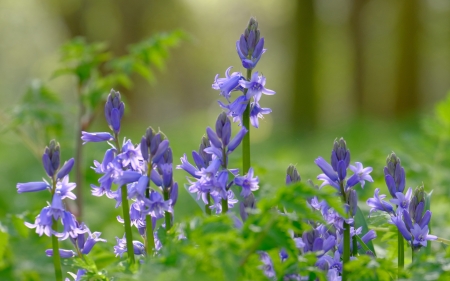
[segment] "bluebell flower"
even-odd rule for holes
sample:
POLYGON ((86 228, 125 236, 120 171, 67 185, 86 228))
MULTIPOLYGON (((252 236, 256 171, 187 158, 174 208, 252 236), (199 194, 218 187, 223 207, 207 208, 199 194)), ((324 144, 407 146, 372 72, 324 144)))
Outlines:
MULTIPOLYGON (((287 185, 293 183, 302 181, 301 180, 301 178, 298 172, 298 171, 295 166, 291 165, 289 165, 288 169, 287 167, 286 181, 285 181, 287 185)), ((316 199, 317 201, 317 198, 316 199)))
POLYGON ((133 170, 136 171, 141 170, 141 162, 139 161, 143 161, 143 156, 142 158, 141 152, 140 145, 139 145, 135 148, 133 144, 132 145, 131 140, 128 140, 123 144, 122 149, 122 153, 118 154, 117 156, 122 162, 122 166, 126 168, 129 164, 133 170))
POLYGON ((53 219, 52 215, 48 213, 50 212, 50 206, 47 206, 42 209, 40 213, 36 218, 34 224, 33 224, 26 222, 24 223, 27 227, 32 229, 36 228, 36 232, 40 237, 44 234, 50 237, 53 233, 52 227, 53 219))
POLYGON ((60 193, 62 199, 68 198, 74 200, 76 199, 76 195, 73 193, 71 191, 76 188, 76 183, 69 183, 69 177, 67 174, 62 180, 57 182, 56 184, 56 188, 55 192, 58 193, 60 193))
POLYGON ((220 76, 217 74, 212 85, 212 88, 216 90, 220 90, 220 94, 227 99, 228 102, 230 102, 231 92, 233 91, 237 91, 242 90, 244 89, 240 86, 239 81, 244 78, 240 72, 234 72, 230 75, 230 71, 232 67, 231 66, 226 70, 225 74, 225 78, 217 78, 220 76))
POLYGON ((367 205, 371 208, 370 213, 374 212, 375 211, 383 211, 389 213, 393 213, 393 207, 387 202, 383 200, 386 196, 387 195, 379 195, 379 188, 376 188, 374 193, 374 197, 367 200, 367 205))
POLYGON ((227 105, 226 105, 220 101, 218 101, 219 104, 222 108, 227 110, 227 115, 233 118, 233 122, 238 122, 241 127, 242 123, 243 114, 248 104, 250 99, 247 98, 246 95, 241 95, 231 103, 227 105))
POLYGON ((251 102, 250 121, 252 126, 256 128, 259 128, 259 118, 263 119, 264 118, 263 115, 271 113, 273 111, 269 108, 261 108, 258 102, 253 102, 252 104, 251 102))
POLYGON ((89 132, 82 131, 82 134, 81 139, 83 140, 83 144, 85 144, 89 142, 99 142, 110 141, 114 140, 114 138, 110 133, 106 132, 89 133, 89 132))
POLYGON ((256 73, 253 73, 250 81, 241 80, 239 83, 243 88, 247 89, 246 98, 248 100, 249 100, 253 97, 255 102, 259 102, 260 99, 263 93, 267 95, 274 95, 276 92, 272 90, 265 88, 266 79, 263 75, 259 76, 258 72, 254 72, 256 73))
POLYGON ((266 277, 271 278, 275 277, 275 272, 274 268, 273 263, 270 257, 266 252, 261 251, 257 253, 259 253, 260 259, 263 264, 260 268, 263 270, 266 277))
POLYGON ((339 162, 343 161, 343 165, 341 162, 342 167, 348 168, 350 163, 350 151, 347 149, 345 140, 342 138, 338 139, 340 140, 335 140, 333 146, 333 148, 331 158, 331 166, 333 167, 334 171, 338 172, 340 168, 339 167, 339 162))
POLYGON ((364 168, 363 167, 362 163, 358 162, 354 162, 356 166, 350 165, 349 164, 349 168, 354 172, 354 175, 348 179, 347 184, 348 187, 351 187, 355 185, 359 182, 361 184, 361 188, 364 188, 365 181, 372 182, 373 182, 372 176, 368 175, 373 171, 372 167, 368 167, 364 168))
MULTIPOLYGON (((81 281, 81 278, 88 272, 84 269, 80 269, 78 270, 76 275, 70 272, 69 273, 74 279, 74 281, 81 281)), ((68 278, 66 278, 65 281, 72 281, 68 278)))
POLYGON ((247 27, 244 32, 236 43, 236 49, 239 56, 242 62, 243 67, 247 69, 253 69, 257 64, 260 59, 262 54, 266 51, 263 47, 264 47, 264 38, 260 38, 260 32, 258 28, 258 22, 252 17, 249 22, 247 27))
POLYGON ((185 153, 180 159, 182 164, 175 167, 178 169, 182 169, 189 173, 192 177, 199 178, 200 178, 200 176, 196 174, 199 170, 191 164, 189 162, 185 153))
POLYGON ((236 149, 238 147, 245 135, 249 131, 244 127, 240 129, 240 130, 233 139, 232 139, 228 145, 227 152, 230 153, 236 149))
POLYGON ((426 247, 427 245, 427 241, 430 240, 436 240, 438 236, 433 235, 429 235, 429 229, 427 224, 423 227, 421 227, 416 223, 411 231, 412 236, 413 240, 412 243, 414 247, 419 247, 421 246, 426 247))
POLYGON ((106 242, 106 240, 101 238, 100 239, 101 232, 95 232, 91 233, 89 230, 88 235, 86 241, 87 242, 84 242, 82 247, 80 247, 81 251, 82 254, 85 255, 89 254, 94 246, 99 242, 106 242))
MULTIPOLYGON (((124 237, 121 239, 117 237, 116 236, 116 240, 117 244, 114 247, 114 253, 116 254, 116 258, 118 256, 122 257, 123 255, 123 253, 127 252, 127 248, 125 234, 124 237)), ((145 247, 141 242, 137 241, 133 241, 133 250, 135 255, 144 255, 146 254, 145 249, 145 247)))
POLYGON ((412 188, 410 187, 407 191, 405 196, 402 192, 397 192, 395 193, 396 197, 395 198, 390 200, 390 202, 397 205, 398 207, 396 212, 403 213, 403 209, 404 210, 408 211, 412 193, 412 188))
POLYGON ((327 281, 342 281, 342 277, 339 274, 339 272, 337 268, 332 268, 328 270, 327 275, 327 281))
POLYGON ((63 229, 63 233, 55 233, 55 234, 59 239, 60 240, 64 240, 70 237, 75 238, 77 238, 79 234, 82 234, 88 232, 88 230, 86 227, 80 226, 76 220, 75 216, 71 213, 67 211, 64 211, 62 218, 63 229))
POLYGON ((125 104, 121 101, 120 93, 119 92, 112 89, 109 94, 107 98, 107 100, 105 104, 105 109, 104 111, 106 120, 111 130, 113 130, 115 134, 118 134, 120 130, 120 123, 124 113, 125 104))
MULTIPOLYGON (((75 252, 71 250, 59 249, 59 253, 61 258, 71 258, 75 256, 76 254, 75 252)), ((47 249, 45 252, 45 254, 49 257, 53 257, 53 249, 47 249)))
POLYGON ((401 165, 400 157, 399 159, 394 152, 387 157, 386 163, 387 163, 385 168, 384 166, 385 181, 389 191, 392 197, 396 199, 396 193, 398 192, 403 193, 405 186, 406 181, 404 168, 401 165))
POLYGON ((49 146, 46 147, 43 154, 42 158, 42 162, 45 170, 48 176, 51 177, 55 174, 59 167, 60 163, 60 145, 55 140, 51 140, 49 146))
POLYGON ((23 183, 19 183, 16 185, 17 191, 18 193, 29 192, 33 192, 40 191, 51 188, 48 182, 43 181, 41 182, 33 182, 23 183))
POLYGON ((70 159, 64 163, 63 167, 60 168, 58 172, 56 177, 58 180, 63 178, 67 175, 69 174, 73 167, 75 160, 74 162, 74 158, 72 158, 70 159))
POLYGON ((245 198, 245 197, 249 196, 252 191, 255 191, 259 189, 259 184, 258 186, 259 181, 257 176, 253 177, 254 173, 253 168, 249 168, 249 170, 247 174, 243 176, 236 177, 234 181, 235 185, 243 187, 240 195, 245 198))
POLYGON ((160 194, 160 193, 156 192, 152 190, 148 199, 144 198, 144 203, 147 208, 146 212, 150 213, 150 215, 156 218, 160 218, 163 217, 165 212, 173 212, 173 210, 171 206, 171 200, 164 201, 164 200, 160 194))

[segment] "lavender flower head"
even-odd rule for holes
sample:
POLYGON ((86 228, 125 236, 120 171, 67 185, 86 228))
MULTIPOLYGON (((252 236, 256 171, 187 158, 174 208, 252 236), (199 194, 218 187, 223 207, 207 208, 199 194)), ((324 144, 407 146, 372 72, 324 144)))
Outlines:
POLYGON ((247 69, 252 69, 256 66, 262 55, 262 54, 267 50, 263 49, 264 45, 264 38, 260 38, 260 32, 258 28, 258 23, 255 18, 251 18, 249 22, 247 27, 244 32, 236 43, 236 49, 240 58, 242 62, 243 67, 247 69))
POLYGON ((385 181, 390 193, 393 198, 396 198, 396 193, 399 192, 403 193, 405 186, 405 173, 404 169, 401 165, 400 159, 394 154, 396 153, 391 153, 387 158, 386 163, 386 167, 384 167, 385 181))
POLYGON ((107 98, 107 100, 105 106, 105 117, 108 124, 111 130, 117 135, 120 131, 120 123, 124 113, 124 109, 125 105, 124 104, 121 100, 120 94, 117 90, 115 92, 113 88, 107 98))

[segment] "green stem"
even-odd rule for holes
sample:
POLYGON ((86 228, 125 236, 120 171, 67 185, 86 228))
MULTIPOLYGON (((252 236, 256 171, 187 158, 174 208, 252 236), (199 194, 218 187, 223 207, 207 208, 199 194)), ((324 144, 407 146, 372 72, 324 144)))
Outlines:
POLYGON ((401 233, 400 234, 400 230, 398 230, 398 273, 400 277, 400 273, 404 268, 404 239, 401 233))
MULTIPOLYGON (((63 281, 62 277, 61 262, 59 250, 58 239, 55 235, 52 235, 52 240, 53 258, 54 268, 56 281, 63 281)), ((57 230, 57 223, 58 222, 53 219, 52 229, 56 232, 57 230)))
MULTIPOLYGON (((249 169, 251 165, 250 156, 250 102, 249 102, 243 114, 243 126, 249 131, 245 135, 243 139, 243 144, 242 142, 243 148, 242 150, 243 154, 243 173, 246 173, 249 169)), ((252 73, 252 69, 247 69, 247 80, 250 81, 252 73)), ((247 92, 247 89, 244 90, 244 96, 247 92)))
POLYGON ((228 199, 222 199, 222 203, 221 201, 222 207, 222 213, 225 214, 228 212, 228 199))
POLYGON ((83 197, 82 178, 83 180, 82 171, 82 149, 83 147, 81 137, 81 132, 87 129, 87 127, 83 120, 86 110, 82 98, 82 84, 78 83, 77 93, 78 95, 78 120, 77 137, 75 147, 75 165, 74 169, 75 173, 75 179, 77 188, 76 189, 76 195, 77 199, 75 201, 77 208, 77 216, 78 221, 82 221, 83 209, 83 197))
MULTIPOLYGON (((342 280, 346 280, 345 274, 346 275, 345 269, 346 271, 346 266, 345 266, 350 260, 350 225, 344 221, 343 225, 344 229, 344 233, 343 254, 343 263, 342 276, 342 280)), ((340 185, 341 195, 342 202, 346 205, 347 201, 344 185, 344 181, 341 181, 340 185)))
POLYGON ((412 263, 414 263, 415 259, 415 251, 412 245, 412 242, 411 244, 411 251, 412 263))
MULTIPOLYGON (((58 238, 54 235, 52 235, 52 239, 53 259, 55 275, 55 280, 58 281, 62 281, 61 259, 60 257, 59 248, 58 238)), ((52 178, 52 191, 51 189, 52 201, 56 190, 56 177, 55 174, 52 178)), ((59 231, 58 230, 57 222, 58 221, 53 218, 52 219, 52 230, 55 232, 59 231)))
POLYGON ((358 252, 357 239, 355 234, 352 239, 352 243, 353 243, 352 247, 353 251, 352 252, 352 256, 355 257, 357 256, 358 252))
POLYGON ((127 197, 127 187, 126 185, 122 185, 121 187, 122 207, 124 222, 126 240, 127 250, 129 260, 130 264, 134 264, 135 263, 135 259, 134 254, 132 233, 131 226, 131 221, 129 211, 129 203, 127 197))
MULTIPOLYGON (((170 230, 171 226, 171 213, 167 211, 165 211, 165 219, 166 231, 170 230)), ((165 202, 166 201, 170 199, 169 190, 167 187, 163 192, 165 202)))
POLYGON ((206 206, 205 204, 205 211, 207 215, 211 215, 211 208, 210 210, 211 202, 210 204, 211 198, 209 191, 207 194, 207 202, 208 202, 206 206))
MULTIPOLYGON (((145 245, 147 254, 152 253, 153 253, 153 249, 155 248, 155 244, 154 240, 153 231, 152 218, 150 214, 149 213, 146 217, 146 234, 145 245)), ((151 180, 150 180, 152 169, 152 158, 150 155, 147 169, 148 167, 147 172, 148 182, 146 192, 146 198, 150 199, 150 188, 151 180)))

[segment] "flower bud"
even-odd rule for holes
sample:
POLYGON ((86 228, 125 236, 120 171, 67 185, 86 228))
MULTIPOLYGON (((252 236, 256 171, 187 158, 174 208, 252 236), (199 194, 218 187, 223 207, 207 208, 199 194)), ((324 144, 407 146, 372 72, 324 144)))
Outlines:
POLYGON ((115 92, 113 88, 107 98, 107 100, 105 106, 105 117, 108 124, 111 130, 113 130, 115 134, 118 134, 120 130, 120 123, 124 113, 124 109, 125 105, 124 104, 121 100, 120 94, 117 90, 115 92))
POLYGON ((349 168, 348 167, 350 163, 350 151, 347 149, 345 140, 342 138, 338 139, 340 140, 335 140, 334 143, 331 158, 331 164, 334 170, 334 171, 338 172, 338 165, 341 160, 345 163, 345 168, 349 168))
POLYGON ((218 117, 216 123, 216 133, 217 135, 221 140, 224 146, 228 145, 231 135, 231 123, 226 113, 222 112, 218 117))
POLYGON ((422 216, 423 208, 425 204, 425 194, 423 185, 421 186, 416 188, 412 197, 409 207, 409 211, 410 217, 414 219, 415 218, 420 216, 420 219, 422 216))
POLYGON ((42 159, 43 165, 46 172, 48 176, 53 177, 55 173, 58 169, 60 164, 60 145, 55 140, 51 140, 49 146, 45 148, 44 155, 43 153, 42 159))
POLYGON ((405 173, 400 160, 395 154, 396 153, 391 153, 387 158, 386 163, 386 167, 384 168, 385 180, 387 186, 390 193, 393 198, 397 198, 395 192, 399 192, 403 193, 405 186, 405 173))
POLYGON ((301 178, 297 170, 294 165, 289 165, 288 170, 287 168, 286 184, 288 184, 298 182, 302 181, 301 180, 301 178))

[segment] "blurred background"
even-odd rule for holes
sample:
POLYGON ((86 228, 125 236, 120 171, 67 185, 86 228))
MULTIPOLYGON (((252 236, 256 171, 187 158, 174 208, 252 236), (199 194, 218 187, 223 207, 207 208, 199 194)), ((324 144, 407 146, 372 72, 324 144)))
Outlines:
MULTIPOLYGON (((75 37, 84 37, 87 43, 102 42, 113 56, 127 55, 131 46, 161 32, 181 31, 184 35, 168 49, 163 65, 152 67, 151 80, 136 74, 130 75, 133 87, 118 86, 127 106, 121 133, 137 143, 147 127, 160 128, 171 141, 176 166, 182 154, 196 150, 207 126, 213 126, 221 110, 217 103, 220 97, 211 87, 216 73, 222 77, 229 66, 235 71, 245 72, 236 53, 235 43, 246 27, 250 17, 256 17, 267 50, 255 69, 267 77, 266 87, 277 92, 275 96, 264 96, 260 104, 273 110, 261 120, 259 129, 252 128, 252 164, 260 177, 261 187, 258 196, 269 194, 270 190, 284 184, 285 170, 290 163, 296 165, 303 179, 314 179, 320 171, 312 162, 320 155, 328 159, 334 138, 344 136, 352 153, 352 161, 363 161, 365 165, 374 167, 373 175, 375 182, 360 193, 362 203, 373 194, 373 189, 378 186, 385 190, 382 172, 387 155, 394 150, 404 162, 408 187, 422 184, 439 195, 449 195, 447 170, 450 166, 448 134, 434 108, 436 103, 444 99, 450 86, 450 2, 446 0, 296 0, 223 1, 203 0, 133 1, 83 0, 30 0, 24 1, 0 0, 0 121, 3 129, 0 138, 0 166, 3 194, 0 198, 0 220, 5 225, 25 216, 29 222, 35 217, 48 199, 46 194, 16 194, 16 182, 39 181, 44 175, 39 156, 50 139, 57 137, 62 147, 62 159, 66 160, 74 156, 78 133, 77 78, 70 75, 54 77, 54 71, 61 68, 61 46, 75 37), (58 133, 50 131, 40 138, 29 135, 28 127, 10 127, 27 92, 38 84, 47 86, 60 102, 61 124, 58 133)), ((94 159, 101 160, 107 148, 106 144, 89 144, 84 147, 82 162, 83 182, 85 221, 97 227, 111 243, 122 233, 115 217, 119 212, 110 200, 90 196, 90 184, 96 184, 98 177, 89 169, 94 159)), ((35 257, 42 256, 48 239, 38 239, 43 245, 35 243, 35 237, 24 230, 16 235, 26 239, 16 250, 7 252, 16 259, 25 258, 28 248, 36 251, 35 257)), ((176 221, 200 213, 200 209, 182 187, 175 215, 176 221)), ((42 272, 51 272, 51 267, 44 266, 35 273, 30 259, 20 266, 2 261, 0 269, 11 272, 29 272, 30 280, 41 280, 42 272)), ((97 112, 88 131, 107 131, 100 104, 97 112)), ((176 169, 175 176, 181 186, 187 183, 184 172, 176 169)), ((441 197, 432 205, 439 209, 448 203, 447 197, 441 197)), ((231 160, 240 168, 240 151, 231 160)), ((449 222, 435 229, 445 233, 449 222)), ((437 212, 433 219, 446 216, 437 212)), ((108 90, 100 94, 106 98, 108 90)))

